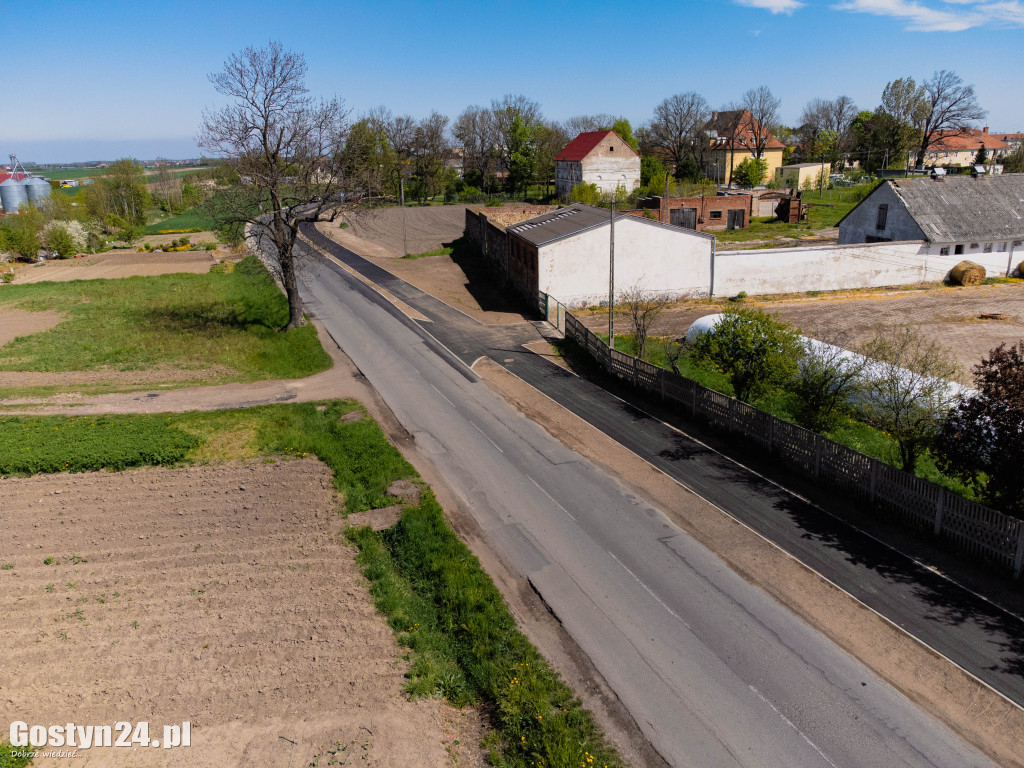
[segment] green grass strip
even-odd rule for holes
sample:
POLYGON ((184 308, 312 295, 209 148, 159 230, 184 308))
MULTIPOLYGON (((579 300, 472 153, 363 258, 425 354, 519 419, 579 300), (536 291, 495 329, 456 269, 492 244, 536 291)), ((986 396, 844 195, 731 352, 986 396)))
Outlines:
POLYGON ((179 462, 200 443, 199 438, 169 425, 166 418, 151 416, 15 417, 0 417, 0 475, 25 475, 66 471, 77 472, 104 469, 120 470, 145 465, 167 465, 179 462))
POLYGON ((379 610, 386 614, 401 643, 411 649, 412 667, 408 674, 407 690, 414 695, 444 695, 457 705, 481 700, 493 705, 492 716, 498 737, 491 745, 491 763, 512 768, 532 766, 620 766, 623 762, 598 729, 592 717, 518 628, 502 597, 477 560, 448 525, 435 498, 428 491, 419 506, 406 508, 399 523, 379 535, 368 528, 355 529, 348 534, 361 550, 358 559, 371 583, 371 591, 379 610))
POLYGON ((36 750, 32 747, 22 747, 16 748, 11 745, 9 741, 5 740, 0 743, 0 768, 24 768, 32 764, 32 759, 28 757, 16 756, 12 753, 17 752, 21 753, 36 750))

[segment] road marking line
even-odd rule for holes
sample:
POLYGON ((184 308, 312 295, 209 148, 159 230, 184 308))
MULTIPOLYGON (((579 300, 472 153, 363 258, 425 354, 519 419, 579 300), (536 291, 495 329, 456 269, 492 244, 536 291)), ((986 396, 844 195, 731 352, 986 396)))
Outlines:
POLYGON ((496 442, 487 435, 476 423, 469 419, 469 423, 483 436, 493 445, 501 454, 505 452, 498 446, 496 442))
POLYGON ((455 404, 450 400, 439 390, 432 384, 430 384, 431 388, 443 399, 450 405, 454 408, 456 408, 455 404))
POLYGON ((613 559, 668 612, 676 619, 685 626, 692 631, 692 627, 683 619, 669 606, 663 601, 630 569, 612 552, 608 550, 608 553, 613 559))
POLYGON ((539 484, 531 477, 527 476, 530 481, 561 510, 574 521, 577 519, 564 507, 556 500, 539 484))
POLYGON ((792 728, 830 765, 837 768, 836 764, 830 760, 818 746, 812 741, 791 721, 769 700, 757 689, 752 685, 747 686, 763 701, 777 713, 782 720, 792 728))

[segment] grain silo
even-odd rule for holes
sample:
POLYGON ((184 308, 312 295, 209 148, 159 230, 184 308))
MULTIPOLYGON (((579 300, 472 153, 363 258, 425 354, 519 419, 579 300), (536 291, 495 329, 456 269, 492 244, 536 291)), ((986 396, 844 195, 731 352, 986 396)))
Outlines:
POLYGON ((5 212, 13 213, 17 211, 20 207, 28 202, 28 196, 26 187, 22 180, 18 180, 17 175, 13 175, 0 184, 0 204, 5 212))
POLYGON ((28 201, 33 205, 38 207, 41 202, 49 198, 51 193, 51 187, 49 183, 46 179, 38 177, 32 177, 24 180, 23 185, 27 193, 28 201))

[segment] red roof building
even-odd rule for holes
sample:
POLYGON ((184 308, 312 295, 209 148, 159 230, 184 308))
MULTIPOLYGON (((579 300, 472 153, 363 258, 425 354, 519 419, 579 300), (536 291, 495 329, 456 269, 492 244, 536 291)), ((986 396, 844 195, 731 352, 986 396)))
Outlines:
POLYGON ((581 183, 594 183, 602 193, 613 194, 620 187, 630 191, 640 184, 640 155, 612 130, 581 133, 555 157, 555 174, 556 194, 567 198, 574 187, 581 183))

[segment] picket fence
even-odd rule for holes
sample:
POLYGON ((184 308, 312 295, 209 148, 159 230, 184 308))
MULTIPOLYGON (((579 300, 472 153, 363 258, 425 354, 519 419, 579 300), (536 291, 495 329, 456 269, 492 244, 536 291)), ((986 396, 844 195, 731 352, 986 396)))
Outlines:
POLYGON ((588 353, 606 371, 647 392, 682 406, 689 415, 714 427, 738 435, 790 467, 815 480, 831 485, 851 497, 888 510, 916 530, 925 530, 956 545, 963 552, 988 561, 1019 579, 1024 565, 1024 521, 959 496, 942 487, 723 394, 706 388, 696 382, 611 348, 584 325, 556 299, 541 292, 539 308, 546 320, 588 353))

